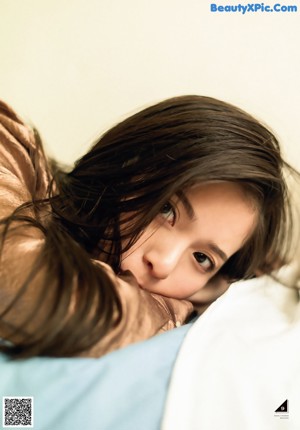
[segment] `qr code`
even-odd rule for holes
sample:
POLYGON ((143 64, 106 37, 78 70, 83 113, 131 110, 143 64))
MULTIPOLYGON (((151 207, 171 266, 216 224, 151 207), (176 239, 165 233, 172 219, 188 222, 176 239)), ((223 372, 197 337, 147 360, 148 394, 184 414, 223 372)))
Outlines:
POLYGON ((33 397, 3 397, 3 427, 18 428, 29 428, 33 427, 33 397))

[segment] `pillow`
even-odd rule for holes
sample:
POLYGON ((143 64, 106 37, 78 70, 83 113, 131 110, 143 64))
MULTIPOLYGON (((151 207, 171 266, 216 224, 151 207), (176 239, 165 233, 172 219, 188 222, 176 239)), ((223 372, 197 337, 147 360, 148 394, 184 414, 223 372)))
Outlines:
POLYGON ((0 396, 11 397, 21 396, 34 398, 34 427, 38 430, 81 430, 87 428, 95 430, 155 430, 159 429, 172 368, 182 341, 191 324, 189 324, 150 339, 111 353, 99 359, 83 358, 37 358, 15 361, 11 361, 5 355, 0 355, 0 396))
MULTIPOLYGON (((263 430, 300 430, 300 308, 299 291, 295 288, 289 288, 271 277, 263 276, 258 278, 233 284, 226 293, 215 302, 210 307, 193 326, 186 337, 177 358, 167 396, 165 412, 162 425, 162 430, 210 430, 221 429, 240 430, 244 429, 263 430)), ((289 267, 276 274, 278 278, 289 284, 289 267)))

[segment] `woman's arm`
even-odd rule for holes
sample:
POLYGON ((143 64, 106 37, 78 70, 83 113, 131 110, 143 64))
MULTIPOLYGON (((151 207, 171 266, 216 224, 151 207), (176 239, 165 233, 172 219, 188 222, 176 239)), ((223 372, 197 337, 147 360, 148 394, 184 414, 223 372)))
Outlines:
POLYGON ((138 287, 134 277, 128 275, 117 277, 108 265, 97 262, 105 268, 116 284, 119 295, 121 300, 123 313, 121 323, 103 339, 87 352, 88 356, 96 357, 135 342, 145 340, 155 335, 182 325, 193 311, 193 306, 190 301, 173 299, 150 293, 138 287))
MULTIPOLYGON (((4 103, 0 102, 0 249, 1 254, 0 269, 0 336, 26 349, 26 342, 34 341, 37 330, 47 339, 63 339, 62 331, 68 329, 70 333, 80 330, 85 321, 75 321, 77 309, 82 308, 77 304, 85 300, 80 279, 81 273, 79 268, 70 267, 70 273, 76 273, 67 294, 62 295, 58 289, 58 275, 62 279, 59 262, 61 252, 69 253, 67 243, 51 243, 58 252, 51 251, 51 259, 47 257, 49 242, 47 238, 47 229, 40 228, 34 223, 38 216, 41 227, 44 221, 47 228, 47 217, 50 213, 47 207, 44 214, 40 211, 36 212, 33 206, 29 206, 17 213, 23 217, 23 221, 12 219, 3 241, 6 224, 1 221, 10 216, 21 205, 34 199, 46 198, 49 184, 49 169, 42 147, 38 147, 33 131, 4 103), (55 312, 56 323, 54 327, 48 324, 55 312), (63 308, 62 301, 66 299, 67 304, 63 308), (66 309, 65 314, 58 309, 66 309), (36 273, 31 272, 36 266, 36 273), (58 267, 57 272, 52 266, 58 267), (58 312, 62 313, 58 319, 58 312)), ((183 322, 192 310, 192 306, 189 302, 167 299, 141 290, 132 279, 118 279, 110 268, 102 263, 90 260, 92 264, 101 266, 102 275, 108 274, 120 299, 122 307, 122 317, 118 325, 110 326, 109 330, 93 345, 80 354, 87 356, 99 356, 133 342, 143 340, 183 322)), ((60 355, 54 348, 46 349, 39 352, 45 355, 60 355)), ((116 306, 111 320, 117 320, 117 311, 116 306)), ((71 345, 69 350, 76 350, 76 345, 71 345)), ((99 281, 99 291, 103 287, 99 281)), ((87 311, 86 319, 91 318, 87 311)), ((59 285, 64 289, 64 282, 59 285)), ((68 277, 66 270, 63 276, 68 277)))

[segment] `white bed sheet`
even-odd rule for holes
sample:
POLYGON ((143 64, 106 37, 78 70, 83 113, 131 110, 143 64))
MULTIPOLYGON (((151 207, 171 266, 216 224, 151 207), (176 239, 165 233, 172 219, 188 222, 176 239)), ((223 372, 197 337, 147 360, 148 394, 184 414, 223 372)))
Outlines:
MULTIPOLYGON (((189 331, 178 356, 173 372, 162 425, 162 430, 300 430, 300 316, 299 293, 297 289, 288 288, 266 276, 257 279, 236 283, 203 314, 189 331), (288 399, 288 410, 278 413, 274 412, 288 399)), ((289 269, 284 269, 280 275, 286 279, 290 276, 289 269)))

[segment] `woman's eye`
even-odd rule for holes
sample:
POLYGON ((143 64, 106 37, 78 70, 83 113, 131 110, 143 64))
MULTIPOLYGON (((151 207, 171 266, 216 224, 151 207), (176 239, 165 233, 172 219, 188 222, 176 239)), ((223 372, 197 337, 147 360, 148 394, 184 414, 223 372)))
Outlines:
POLYGON ((160 211, 161 216, 162 216, 172 225, 174 225, 176 220, 176 213, 174 208, 171 203, 170 204, 169 202, 165 204, 160 211))
POLYGON ((214 268, 214 264, 212 260, 206 255, 200 252, 194 252, 193 255, 199 265, 206 271, 212 271, 214 268))

